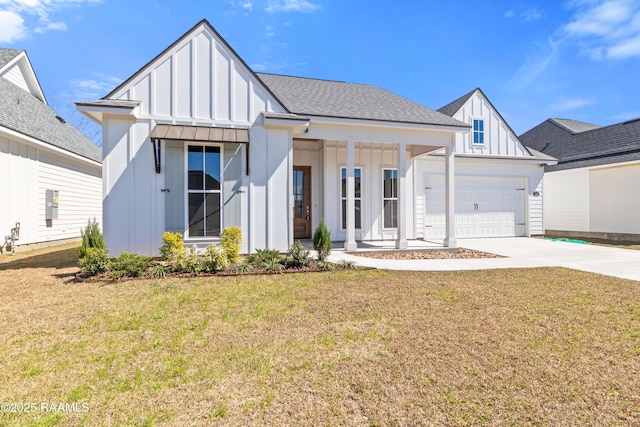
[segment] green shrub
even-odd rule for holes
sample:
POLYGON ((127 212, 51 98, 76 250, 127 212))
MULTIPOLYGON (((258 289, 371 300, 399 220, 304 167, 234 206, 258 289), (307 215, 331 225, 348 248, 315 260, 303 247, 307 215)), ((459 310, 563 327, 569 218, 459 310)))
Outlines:
POLYGON ((181 254, 186 252, 183 243, 183 236, 181 233, 177 233, 165 232, 162 239, 162 246, 159 248, 163 259, 167 261, 181 254))
POLYGON ((269 262, 273 261, 280 264, 283 260, 283 258, 277 250, 273 249, 257 249, 255 254, 247 255, 247 262, 255 267, 261 268, 265 262, 269 262))
POLYGON ((185 253, 184 257, 180 257, 180 265, 181 269, 177 271, 184 272, 194 274, 205 270, 205 266, 200 257, 197 250, 196 246, 192 246, 188 253, 185 253))
POLYGON ((331 271, 335 268, 333 264, 329 262, 325 261, 319 261, 318 264, 318 268, 319 266, 320 270, 327 271, 331 271))
POLYGON ((115 258, 111 264, 111 271, 109 275, 115 278, 124 277, 140 277, 148 268, 152 266, 153 262, 150 257, 136 253, 122 252, 115 258))
POLYGON ((108 253, 106 249, 101 248, 87 247, 84 256, 79 259, 79 265, 81 272, 84 276, 95 276, 104 272, 110 267, 110 262, 108 253))
POLYGON ((297 268, 302 268, 308 266, 311 262, 310 251, 303 247, 300 241, 296 240, 289 250, 288 257, 286 262, 288 267, 297 268))
POLYGON ((345 260, 343 259, 338 262, 338 266, 343 269, 355 269, 356 267, 354 262, 353 261, 345 260))
POLYGON ((240 247, 242 240, 242 235, 240 227, 228 227, 223 229, 221 236, 222 242, 222 246, 230 263, 237 262, 240 258, 240 247))
POLYGON ((315 230, 313 236, 313 245, 314 249, 318 252, 318 259, 323 262, 331 252, 332 246, 331 235, 325 224, 323 219, 321 219, 319 224, 315 230))
POLYGON ((264 260, 261 266, 262 267, 268 272, 273 273, 281 273, 284 268, 284 267, 277 259, 274 258, 270 259, 264 260))
POLYGON ((93 221, 89 219, 86 227, 84 231, 81 231, 82 237, 82 241, 81 245, 78 249, 78 254, 80 260, 85 257, 89 248, 106 249, 104 237, 101 232, 98 223, 94 217, 93 221))
POLYGON ((213 272, 222 270, 229 264, 228 255, 224 249, 214 244, 208 245, 204 254, 204 267, 206 271, 213 272))
POLYGON ((248 272, 251 268, 250 264, 246 262, 240 262, 234 265, 233 264, 232 271, 236 274, 243 274, 248 272))
POLYGON ((156 262, 152 265, 150 275, 155 278, 162 278, 166 276, 167 272, 165 267, 162 263, 156 262))

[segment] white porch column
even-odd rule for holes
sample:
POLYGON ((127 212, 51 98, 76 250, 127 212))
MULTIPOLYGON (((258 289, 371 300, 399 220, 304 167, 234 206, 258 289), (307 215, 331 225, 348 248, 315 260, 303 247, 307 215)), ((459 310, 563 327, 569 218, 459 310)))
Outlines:
POLYGON ((443 243, 444 246, 453 248, 457 247, 457 242, 455 236, 455 181, 454 162, 455 144, 453 141, 450 147, 446 147, 445 160, 445 182, 446 204, 445 208, 446 226, 446 236, 443 243))
POLYGON ((406 150, 406 143, 402 142, 398 144, 398 172, 397 183, 398 187, 397 202, 397 232, 396 249, 408 249, 407 234, 407 211, 406 207, 407 201, 406 175, 407 173, 406 150))
POLYGON ((344 250, 353 251, 357 249, 357 244, 355 240, 355 186, 354 169, 355 163, 354 140, 347 140, 347 155, 346 178, 346 190, 347 194, 346 207, 346 240, 344 244, 344 250))

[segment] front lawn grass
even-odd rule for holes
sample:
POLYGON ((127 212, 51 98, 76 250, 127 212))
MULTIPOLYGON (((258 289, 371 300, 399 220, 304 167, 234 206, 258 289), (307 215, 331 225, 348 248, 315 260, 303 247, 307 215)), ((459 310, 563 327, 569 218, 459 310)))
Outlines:
POLYGON ((399 425, 638 425, 640 421, 640 283, 559 268, 462 272, 395 272, 356 270, 303 274, 151 280, 106 284, 70 282, 75 267, 53 268, 48 259, 0 266, 0 395, 4 402, 54 402, 88 404, 88 413, 0 413, 0 425, 399 425))

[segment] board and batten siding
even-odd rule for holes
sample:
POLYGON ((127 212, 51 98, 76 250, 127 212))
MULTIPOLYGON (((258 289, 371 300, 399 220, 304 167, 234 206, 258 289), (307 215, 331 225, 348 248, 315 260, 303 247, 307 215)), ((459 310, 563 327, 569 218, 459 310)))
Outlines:
POLYGON ((18 141, 0 136, 0 198, 3 202, 0 206, 0 236, 3 241, 17 221, 21 224, 19 245, 42 243, 65 239, 78 238, 90 218, 95 218, 101 224, 102 215, 101 202, 101 171, 99 165, 91 165, 42 148, 37 148, 26 142, 18 141), (46 189, 59 190, 60 204, 57 220, 52 220, 49 228, 45 219, 46 189))
MULTIPOLYGON (((157 256, 164 230, 185 232, 184 168, 184 140, 173 143, 162 141, 163 153, 160 174, 155 174, 153 148, 149 136, 154 125, 170 123, 180 125, 249 128, 251 145, 249 162, 254 182, 250 184, 246 172, 246 147, 242 144, 224 144, 223 153, 224 169, 223 198, 226 205, 223 215, 223 226, 236 225, 241 227, 243 234, 243 253, 258 248, 273 247, 286 250, 289 245, 288 221, 289 203, 287 192, 282 190, 290 174, 290 135, 278 135, 277 131, 266 131, 259 116, 263 112, 285 112, 276 99, 265 89, 260 81, 219 37, 206 25, 202 23, 141 70, 109 98, 140 101, 138 112, 127 121, 115 116, 106 118, 103 124, 103 141, 105 157, 103 161, 105 237, 112 254, 130 250, 157 256), (270 223, 260 224, 270 218, 270 223)), ((218 239, 198 239, 199 248, 218 239)))
POLYGON ((477 90, 458 111, 453 116, 453 118, 469 124, 473 124, 473 119, 480 119, 484 120, 485 142, 483 146, 473 144, 473 131, 465 134, 456 134, 456 153, 489 155, 496 156, 531 156, 522 145, 506 123, 495 109, 493 109, 489 101, 477 90))
POLYGON ((133 81, 114 94, 114 99, 141 101, 140 108, 140 117, 148 117, 160 121, 165 121, 183 124, 211 124, 235 126, 250 126, 262 111, 285 111, 276 105, 274 100, 263 86, 235 55, 213 34, 208 31, 205 26, 191 36, 183 40, 139 73, 133 81))
MULTIPOLYGON (((354 167, 362 169, 361 194, 361 230, 355 230, 355 239, 364 241, 377 240, 392 240, 397 238, 397 229, 387 229, 383 227, 383 169, 398 169, 398 148, 392 144, 388 144, 357 142, 354 148, 355 160, 354 167)), ((346 143, 339 141, 324 141, 324 216, 327 227, 336 240, 346 240, 346 230, 342 229, 341 218, 341 168, 346 167, 347 157, 346 143)), ((414 192, 412 179, 413 171, 413 164, 407 151, 407 197, 405 203, 407 215, 405 219, 407 230, 407 238, 414 238, 414 200, 411 196, 414 192)))

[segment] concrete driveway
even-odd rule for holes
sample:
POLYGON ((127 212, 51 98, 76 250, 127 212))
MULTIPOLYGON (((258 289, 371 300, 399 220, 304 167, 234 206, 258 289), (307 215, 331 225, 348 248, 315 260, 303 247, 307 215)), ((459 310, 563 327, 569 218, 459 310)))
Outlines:
POLYGON ((392 270, 450 271, 507 268, 549 267, 557 266, 640 281, 640 251, 566 242, 547 240, 539 238, 524 238, 491 238, 458 240, 458 246, 501 255, 506 258, 438 260, 383 260, 351 255, 335 249, 329 259, 334 262, 344 259, 355 262, 357 265, 392 270))

